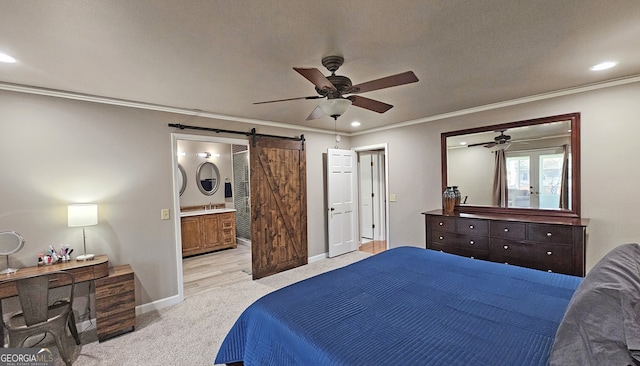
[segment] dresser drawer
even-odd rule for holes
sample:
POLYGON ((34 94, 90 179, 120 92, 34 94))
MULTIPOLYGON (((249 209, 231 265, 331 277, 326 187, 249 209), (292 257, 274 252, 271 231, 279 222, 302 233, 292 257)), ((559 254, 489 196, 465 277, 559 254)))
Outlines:
POLYGON ((432 243, 429 249, 436 250, 447 253, 463 256, 476 259, 487 260, 489 259, 489 254, 488 250, 480 250, 472 247, 464 248, 453 246, 445 245, 437 243, 432 243))
POLYGON ((531 258, 517 258, 506 255, 506 253, 498 253, 496 254, 492 252, 490 256, 490 260, 496 262, 525 267, 551 272, 569 274, 574 274, 574 267, 572 262, 568 260, 561 260, 560 262, 548 261, 537 261, 531 258))
POLYGON ((459 218, 457 224, 456 231, 459 233, 485 236, 489 236, 489 222, 485 220, 473 219, 465 219, 459 218))
POLYGON ((473 248, 481 250, 489 250, 489 238, 485 236, 480 236, 468 235, 456 233, 450 233, 434 231, 432 238, 432 242, 442 245, 459 247, 460 248, 473 248))
POLYGON ((456 232, 456 223, 455 218, 451 217, 447 217, 443 216, 439 217, 432 216, 428 216, 428 224, 431 230, 435 230, 449 232, 456 232))
POLYGON ((498 238, 503 238, 515 240, 524 240, 526 237, 526 230, 527 224, 525 223, 504 221, 493 221, 490 225, 491 236, 498 238))
POLYGON ((527 224, 527 228, 528 240, 544 243, 573 243, 572 231, 572 227, 569 226, 557 225, 535 224, 527 224))
POLYGON ((492 239, 490 249, 492 256, 492 260, 496 257, 496 261, 502 262, 502 259, 498 260, 497 258, 513 258, 511 259, 519 258, 530 262, 551 263, 572 263, 573 248, 569 245, 558 245, 524 242, 520 242, 498 239, 492 239))

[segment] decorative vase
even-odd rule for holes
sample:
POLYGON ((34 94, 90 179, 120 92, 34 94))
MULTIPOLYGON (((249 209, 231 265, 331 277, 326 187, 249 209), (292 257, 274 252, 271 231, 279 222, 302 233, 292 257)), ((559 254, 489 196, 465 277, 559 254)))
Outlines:
POLYGON ((451 215, 454 213, 455 201, 455 194, 452 188, 453 187, 446 187, 445 191, 443 193, 443 206, 444 214, 447 215, 451 215))
POLYGON ((458 186, 453 186, 453 191, 455 195, 455 206, 459 206, 461 202, 461 194, 459 190, 458 191, 458 186))

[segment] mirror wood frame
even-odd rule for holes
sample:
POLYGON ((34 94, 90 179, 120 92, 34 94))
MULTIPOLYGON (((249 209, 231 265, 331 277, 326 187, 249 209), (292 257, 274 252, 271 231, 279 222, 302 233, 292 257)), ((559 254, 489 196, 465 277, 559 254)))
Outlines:
POLYGON ((520 127, 538 125, 553 122, 566 121, 570 121, 571 129, 571 210, 559 210, 511 207, 460 205, 455 207, 455 211, 460 213, 477 214, 497 214, 538 216, 561 217, 569 217, 580 218, 580 212, 581 193, 580 189, 580 112, 506 123, 441 133, 441 174, 442 182, 441 193, 447 188, 447 145, 446 140, 448 137, 520 127))

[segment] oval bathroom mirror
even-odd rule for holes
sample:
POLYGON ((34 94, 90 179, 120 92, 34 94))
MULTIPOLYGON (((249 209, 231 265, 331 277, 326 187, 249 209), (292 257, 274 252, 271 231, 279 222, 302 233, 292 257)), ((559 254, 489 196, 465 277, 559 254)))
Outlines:
POLYGON ((197 168, 196 177, 196 182, 199 189, 203 194, 209 196, 214 194, 217 190, 219 186, 220 176, 219 171, 216 165, 210 162, 204 162, 197 168))
POLYGON ((179 195, 183 194, 186 188, 187 179, 185 170, 184 169, 181 164, 178 164, 178 168, 179 172, 178 177, 178 186, 180 187, 179 191, 179 195))
POLYGON ((17 252, 23 248, 25 241, 23 237, 19 234, 14 231, 8 231, 4 232, 0 232, 0 255, 5 255, 6 257, 7 268, 0 273, 5 274, 13 273, 18 270, 10 268, 9 263, 9 255, 17 252))

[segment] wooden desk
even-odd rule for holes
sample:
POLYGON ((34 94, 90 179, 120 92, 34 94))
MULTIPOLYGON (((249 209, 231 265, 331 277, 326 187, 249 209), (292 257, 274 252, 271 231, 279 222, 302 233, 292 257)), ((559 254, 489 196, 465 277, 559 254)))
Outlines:
MULTIPOLYGON (((109 276, 109 264, 107 255, 97 255, 93 260, 83 261, 76 261, 74 260, 57 264, 38 266, 20 268, 17 272, 10 274, 0 275, 0 316, 2 316, 2 299, 17 296, 17 289, 14 281, 21 278, 56 271, 64 271, 72 274, 76 283, 94 280, 109 276)), ((4 327, 0 327, 0 340, 4 340, 4 327)))

